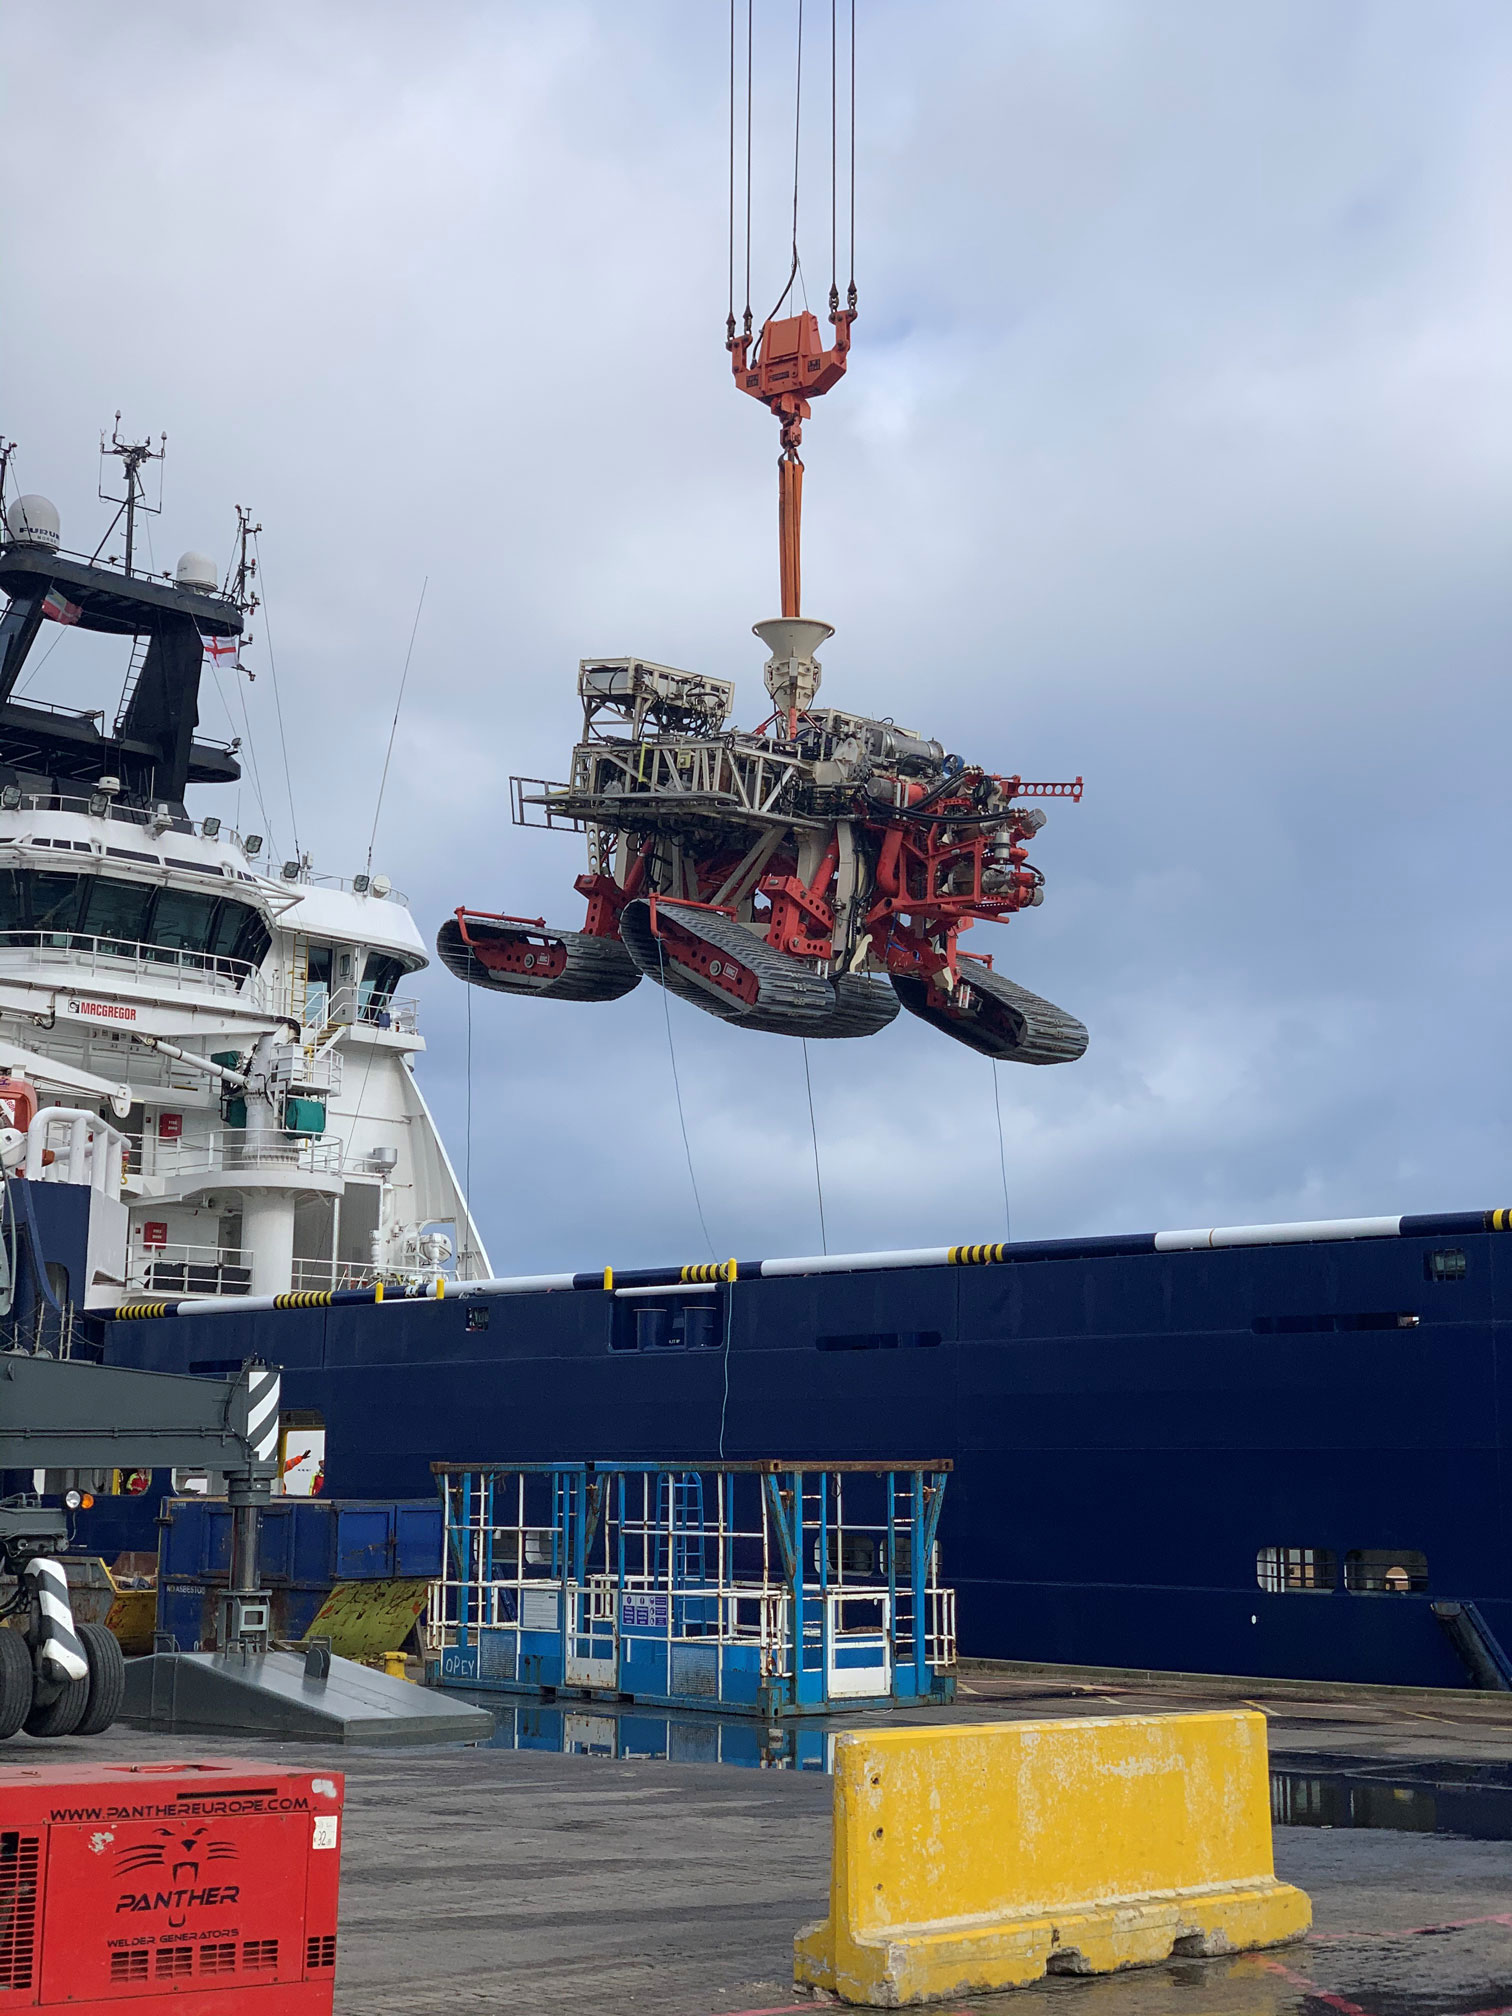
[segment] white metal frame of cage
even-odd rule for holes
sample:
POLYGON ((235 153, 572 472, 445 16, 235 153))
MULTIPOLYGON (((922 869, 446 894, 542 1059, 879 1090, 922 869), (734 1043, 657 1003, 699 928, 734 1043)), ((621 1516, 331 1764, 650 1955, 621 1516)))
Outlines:
MULTIPOLYGON (((916 1661, 916 1591, 910 1565, 915 1511, 885 1465, 868 1474, 886 1479, 885 1516, 846 1520, 846 1471, 794 1466, 605 1467, 539 1465, 485 1469, 437 1466, 447 1514, 448 1546, 443 1574, 432 1587, 427 1628, 432 1653, 467 1644, 473 1632, 565 1631, 565 1684, 611 1687, 621 1628, 659 1635, 667 1646, 757 1647, 762 1679, 782 1682, 823 1671, 823 1692, 839 1698, 889 1692, 894 1666, 916 1661), (778 1538, 776 1520, 792 1515, 792 1478, 801 1496, 796 1520, 808 1559, 791 1562, 778 1538), (843 1654, 878 1647, 873 1665, 847 1666, 843 1654), (801 1637, 793 1628, 795 1586, 805 1607, 801 1637)), ((956 1663, 955 1591, 939 1583, 939 1546, 932 1541, 923 1591, 924 1662, 938 1674, 956 1663)))

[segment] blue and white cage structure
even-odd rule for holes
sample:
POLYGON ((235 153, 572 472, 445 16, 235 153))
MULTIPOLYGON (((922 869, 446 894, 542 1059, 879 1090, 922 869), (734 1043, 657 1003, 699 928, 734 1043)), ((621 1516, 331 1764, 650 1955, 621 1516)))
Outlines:
POLYGON ((939 1582, 938 1524, 951 1465, 947 1459, 904 1463, 771 1460, 676 1464, 646 1461, 517 1462, 493 1466, 434 1464, 446 1520, 445 1569, 432 1591, 428 1630, 432 1675, 441 1685, 757 1715, 770 1719, 864 1706, 947 1702, 955 1692, 955 1592, 939 1582))

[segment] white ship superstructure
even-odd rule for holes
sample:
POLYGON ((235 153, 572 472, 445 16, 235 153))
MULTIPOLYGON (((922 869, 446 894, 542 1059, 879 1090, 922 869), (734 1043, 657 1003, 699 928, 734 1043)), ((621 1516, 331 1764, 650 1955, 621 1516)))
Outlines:
POLYGON ((217 588, 210 563, 185 554, 171 582, 61 553, 55 514, 45 500, 26 496, 11 505, 0 550, 0 584, 12 598, 0 621, 0 1072, 34 1085, 44 1102, 94 1110, 127 1137, 121 1194, 128 1213, 127 1259, 95 1263, 83 1302, 98 1309, 132 1293, 255 1295, 361 1286, 379 1279, 487 1276, 489 1262, 413 1071, 424 1044, 405 982, 428 961, 404 898, 382 877, 317 875, 306 857, 269 863, 264 839, 185 808, 185 786, 236 779, 236 749, 196 737, 197 693, 205 639, 238 637, 245 603, 217 588), (12 695, 31 645, 47 617, 134 640, 117 721, 12 695))

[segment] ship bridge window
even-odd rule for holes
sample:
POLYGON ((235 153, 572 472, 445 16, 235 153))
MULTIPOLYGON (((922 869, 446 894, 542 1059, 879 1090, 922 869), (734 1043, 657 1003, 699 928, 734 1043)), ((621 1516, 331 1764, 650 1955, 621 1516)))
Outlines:
POLYGON ((306 961, 307 986, 306 991, 305 1020, 311 1024, 323 1024, 329 1019, 334 953, 332 945, 311 943, 307 948, 306 961))
POLYGON ((1428 1566, 1423 1552, 1409 1549, 1354 1549, 1345 1555, 1345 1587, 1353 1593, 1424 1593, 1428 1586, 1428 1566))
POLYGON ((79 929, 87 935, 110 940, 123 940, 132 945, 145 942, 156 891, 151 886, 119 881, 103 877, 85 882, 79 922, 79 929))
POLYGON ((366 958, 359 988, 359 1017, 362 1021, 382 1023, 387 1015, 394 993, 407 968, 401 959, 387 954, 369 953, 366 958))
POLYGON ((1337 1588, 1337 1564, 1335 1552, 1325 1548, 1282 1546, 1266 1546, 1259 1549, 1256 1558, 1256 1578, 1259 1587, 1268 1593, 1287 1593, 1299 1591, 1330 1592, 1337 1588))
POLYGON ((99 876, 24 870, 0 870, 0 941, 134 956, 137 948, 159 949, 166 959, 184 955, 231 960, 255 967, 262 963, 270 942, 267 926, 257 909, 234 899, 99 876))
POLYGON ((1461 1249, 1441 1249, 1428 1252, 1424 1257, 1424 1278, 1434 1282, 1453 1281, 1462 1281, 1466 1278, 1467 1268, 1466 1253, 1461 1249))
POLYGON ((165 889, 158 892, 153 922, 152 937, 155 944, 166 948, 200 950, 208 948, 216 902, 214 895, 174 889, 165 889))

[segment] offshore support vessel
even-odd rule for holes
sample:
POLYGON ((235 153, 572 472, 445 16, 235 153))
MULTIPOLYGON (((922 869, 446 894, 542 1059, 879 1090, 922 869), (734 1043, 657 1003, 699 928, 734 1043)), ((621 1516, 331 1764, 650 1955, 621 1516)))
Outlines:
POLYGON ((205 665, 240 685, 246 620, 257 604, 256 526, 239 513, 238 562, 223 586, 213 562, 191 550, 166 574, 140 566, 145 464, 163 452, 116 435, 101 451, 120 460, 125 484, 116 518, 91 553, 67 552, 54 505, 36 493, 10 498, 0 550, 0 816, 0 1103, 19 1132, 51 1101, 81 1102, 124 1138, 123 1249, 74 1287, 81 1311, 113 1306, 123 1292, 269 1293, 326 1290, 454 1267, 460 1279, 487 1275, 488 1259, 413 1073, 424 1043, 404 980, 429 962, 405 900, 382 874, 325 875, 300 851, 270 862, 268 838, 186 804, 189 787, 229 787, 242 777, 240 740, 215 742, 198 725, 205 665), (57 645, 88 631, 121 640, 123 687, 112 717, 29 691, 57 645))
POLYGON ((481 1469, 518 1462, 657 1462, 674 1470, 729 1459, 894 1464, 900 1445, 954 1463, 938 1534, 963 1654, 1039 1662, 1441 1687, 1507 1687, 1512 1670, 1512 1212, 1503 1210, 735 1262, 460 1283, 438 1301, 339 1291, 320 1307, 274 1309, 237 1299, 158 1301, 107 1327, 112 1360, 178 1371, 222 1370, 254 1351, 283 1366, 285 1404, 325 1423, 328 1490, 356 1497, 430 1492, 433 1461, 481 1469))

